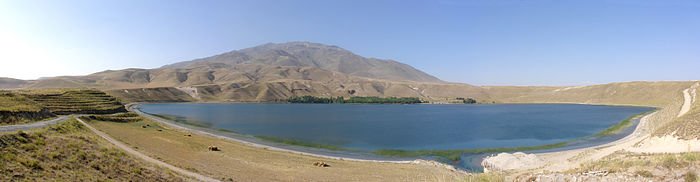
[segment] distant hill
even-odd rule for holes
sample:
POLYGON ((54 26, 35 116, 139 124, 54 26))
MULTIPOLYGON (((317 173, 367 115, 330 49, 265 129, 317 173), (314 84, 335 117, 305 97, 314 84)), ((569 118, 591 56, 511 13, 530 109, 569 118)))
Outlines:
POLYGON ((225 53, 210 57, 163 66, 162 68, 189 68, 214 63, 223 63, 232 65, 247 64, 261 64, 275 66, 293 66, 310 67, 343 73, 348 75, 368 78, 398 81, 437 82, 442 82, 440 79, 425 73, 410 66, 396 61, 362 57, 340 47, 308 42, 290 42, 277 44, 270 43, 254 47, 225 53))
POLYGON ((108 70, 84 76, 63 76, 23 82, 17 85, 23 88, 95 88, 103 90, 119 90, 132 89, 129 94, 118 94, 133 100, 206 101, 266 101, 304 95, 325 96, 408 96, 429 99, 434 96, 442 97, 443 93, 455 94, 465 96, 476 92, 479 88, 466 84, 447 83, 405 64, 394 61, 361 57, 339 47, 307 42, 291 42, 279 44, 267 44, 251 48, 234 51, 206 58, 172 64, 154 69, 138 69, 108 70), (429 96, 430 89, 441 90, 445 89, 426 85, 446 85, 447 90, 429 96), (179 90, 186 91, 193 97, 187 98, 182 96, 179 90), (136 90, 144 88, 152 89, 154 93, 136 90), (167 98, 158 98, 162 95, 167 95, 167 98), (139 92, 146 95, 134 95, 139 92))
POLYGON ((221 54, 215 56, 167 65, 154 69, 138 69, 108 70, 84 76, 63 76, 27 81, 0 77, 0 88, 98 88, 127 102, 138 101, 195 101, 208 102, 231 101, 272 101, 291 97, 308 95, 323 97, 343 96, 416 97, 436 103, 459 103, 456 97, 476 99, 479 103, 568 103, 615 104, 665 106, 670 100, 677 99, 683 90, 696 82, 627 82, 588 86, 566 87, 517 87, 513 86, 481 87, 458 83, 447 83, 405 64, 390 60, 384 60, 361 57, 339 47, 307 42, 292 42, 277 44, 268 44, 221 54))
POLYGON ((0 77, 0 88, 8 89, 17 88, 22 88, 26 83, 27 85, 28 81, 16 79, 10 78, 0 77))

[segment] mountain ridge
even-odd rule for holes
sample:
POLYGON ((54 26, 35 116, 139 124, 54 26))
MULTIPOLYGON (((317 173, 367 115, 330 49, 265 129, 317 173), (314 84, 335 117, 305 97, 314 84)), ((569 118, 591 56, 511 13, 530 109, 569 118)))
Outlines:
POLYGON ((199 64, 213 63, 238 64, 264 64, 274 66, 309 66, 344 73, 349 75, 369 78, 399 81, 436 82, 445 82, 437 78, 421 71, 409 65, 396 61, 388 59, 365 58, 337 46, 333 46, 309 42, 288 42, 286 43, 269 43, 245 49, 231 51, 213 56, 165 65, 159 68, 185 68, 199 64))

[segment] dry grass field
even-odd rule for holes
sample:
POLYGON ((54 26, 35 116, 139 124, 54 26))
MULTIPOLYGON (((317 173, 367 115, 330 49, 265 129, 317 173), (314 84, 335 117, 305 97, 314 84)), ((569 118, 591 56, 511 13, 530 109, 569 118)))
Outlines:
MULTIPOLYGON (((469 174, 453 171, 431 162, 424 162, 419 164, 407 163, 357 162, 359 161, 337 160, 302 155, 286 152, 274 151, 230 141, 197 135, 188 135, 189 133, 179 130, 163 127, 154 122, 147 120, 129 123, 125 123, 98 121, 93 120, 89 124, 95 127, 133 147, 145 154, 173 165, 217 179, 240 181, 462 181, 470 179, 469 174), (330 165, 329 167, 318 167, 311 164, 315 162, 324 162, 330 165), (221 151, 209 151, 208 146, 216 146, 221 151)), ((499 178, 491 176, 474 176, 473 179, 499 178)))
POLYGON ((88 130, 74 119, 66 122, 43 128, 27 131, 21 131, 10 133, 0 133, 0 181, 115 181, 182 181, 187 180, 174 173, 146 162, 134 158, 117 149, 88 130))

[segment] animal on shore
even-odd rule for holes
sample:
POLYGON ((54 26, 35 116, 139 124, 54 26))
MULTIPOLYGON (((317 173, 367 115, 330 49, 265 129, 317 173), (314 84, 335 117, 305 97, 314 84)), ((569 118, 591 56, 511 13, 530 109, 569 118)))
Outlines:
POLYGON ((208 149, 210 151, 219 151, 219 148, 216 146, 209 146, 208 149))
POLYGON ((314 162, 313 165, 319 167, 330 167, 330 165, 324 162, 314 162))

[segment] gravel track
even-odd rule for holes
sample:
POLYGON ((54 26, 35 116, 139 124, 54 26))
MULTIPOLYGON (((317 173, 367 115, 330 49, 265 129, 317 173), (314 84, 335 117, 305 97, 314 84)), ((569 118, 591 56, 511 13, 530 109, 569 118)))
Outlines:
POLYGON ((37 122, 33 123, 25 124, 14 125, 0 126, 0 132, 12 132, 20 130, 28 130, 32 129, 39 128, 55 124, 67 121, 70 117, 71 116, 61 116, 61 117, 46 121, 37 122))

